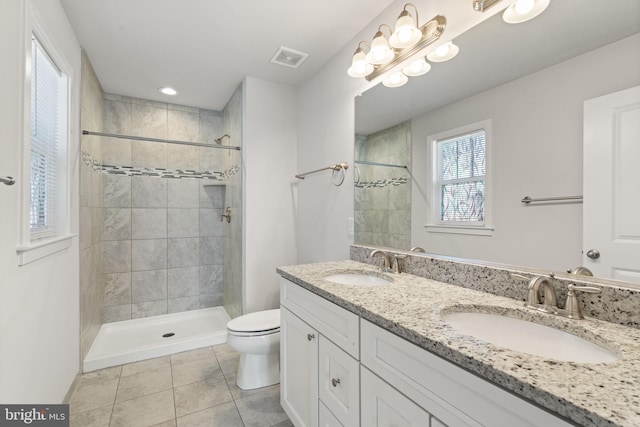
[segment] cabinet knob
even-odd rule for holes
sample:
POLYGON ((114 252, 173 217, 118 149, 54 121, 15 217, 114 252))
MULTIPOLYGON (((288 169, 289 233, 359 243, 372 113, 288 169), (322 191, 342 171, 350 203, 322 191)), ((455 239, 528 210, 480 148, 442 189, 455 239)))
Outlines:
POLYGON ((338 387, 336 386, 340 384, 340 379, 333 378, 331 381, 333 387, 338 387))
POLYGON ((310 333, 307 336, 308 341, 312 341, 315 337, 315 335, 310 333))

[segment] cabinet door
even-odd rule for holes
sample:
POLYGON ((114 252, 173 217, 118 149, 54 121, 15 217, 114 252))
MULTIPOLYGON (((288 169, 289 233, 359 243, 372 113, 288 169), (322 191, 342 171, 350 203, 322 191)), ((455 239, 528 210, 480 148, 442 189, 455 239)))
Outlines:
POLYGON ((342 423, 330 412, 324 404, 320 400, 319 405, 319 427, 344 427, 342 423))
MULTIPOLYGON (((430 425, 430 414, 372 373, 367 368, 361 367, 361 414, 362 426, 373 427, 424 427, 430 425)), ((442 423, 437 425, 445 426, 442 423)))
POLYGON ((318 332, 285 308, 281 306, 281 405, 293 423, 297 427, 318 427, 318 332))
POLYGON ((359 370, 359 362, 353 358, 322 335, 320 335, 319 348, 319 398, 344 426, 360 426, 359 417, 359 389, 360 385, 359 370))

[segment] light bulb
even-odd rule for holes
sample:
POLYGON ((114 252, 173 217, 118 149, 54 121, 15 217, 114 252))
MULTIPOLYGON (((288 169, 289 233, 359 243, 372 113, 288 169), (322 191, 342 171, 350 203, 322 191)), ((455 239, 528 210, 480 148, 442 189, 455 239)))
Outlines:
POLYGON ((516 13, 520 15, 524 15, 530 12, 533 8, 535 4, 535 0, 517 0, 514 6, 514 9, 516 13))
POLYGON ((174 89, 170 87, 164 87, 157 89, 163 94, 172 96, 177 94, 177 91, 174 89))
POLYGON ((366 56, 366 58, 370 63, 375 64, 383 64, 390 61, 395 55, 392 49, 390 48, 386 38, 382 32, 378 31, 375 36, 371 44, 371 48, 369 52, 366 56))
POLYGON ((358 48, 355 53, 352 61, 352 65, 347 71, 348 75, 358 78, 360 77, 364 77, 372 72, 374 68, 373 65, 368 62, 364 53, 361 48, 358 48))
POLYGON ((417 27, 411 15, 408 11, 404 10, 400 15, 395 24, 395 30, 389 40, 389 44, 394 47, 401 49, 413 46, 422 38, 422 32, 417 27))
POLYGON ((427 73, 431 69, 431 65, 425 61, 424 57, 416 60, 402 70, 405 75, 413 77, 422 75, 427 73))
POLYGON ((453 58, 457 55, 459 51, 459 47, 454 44, 450 40, 450 42, 443 44, 427 55, 427 59, 432 62, 442 62, 447 61, 453 58))
POLYGON ((522 23, 534 18, 542 13, 548 6, 551 0, 517 0, 504 10, 503 18, 505 22, 512 24, 522 23))
POLYGON ((393 74, 392 74, 383 80, 383 85, 387 87, 399 87, 407 83, 408 81, 408 77, 401 72, 397 72, 393 74))

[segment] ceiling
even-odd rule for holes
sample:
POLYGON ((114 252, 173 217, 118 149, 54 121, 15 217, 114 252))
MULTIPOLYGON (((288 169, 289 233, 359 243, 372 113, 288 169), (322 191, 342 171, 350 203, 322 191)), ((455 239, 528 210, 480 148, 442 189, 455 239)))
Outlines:
POLYGON ((86 51, 105 92, 221 111, 245 75, 295 86, 309 78, 393 1, 387 0, 347 1, 341 0, 271 0, 267 1, 245 0, 60 0, 81 45, 86 51), (268 62, 280 46, 308 53, 309 57, 296 70, 268 62), (172 86, 179 94, 170 98, 157 92, 163 86, 172 86))
MULTIPOLYGON (((444 63, 433 64, 430 72, 423 76, 409 79, 409 83, 399 88, 388 88, 378 84, 356 99, 356 133, 367 135, 497 86, 640 32, 640 0, 552 0, 547 10, 531 21, 515 25, 505 23, 500 12, 455 39, 461 53, 453 59, 444 63)), ((628 52, 639 57, 640 52, 628 52)))

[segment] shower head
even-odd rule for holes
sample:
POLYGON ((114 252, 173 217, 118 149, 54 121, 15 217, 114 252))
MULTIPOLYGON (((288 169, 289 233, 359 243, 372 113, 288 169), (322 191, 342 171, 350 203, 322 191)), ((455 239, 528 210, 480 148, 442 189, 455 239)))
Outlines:
POLYGON ((230 138, 230 136, 229 134, 225 134, 220 137, 215 139, 214 138, 215 143, 219 145, 222 145, 222 142, 224 138, 230 138))

